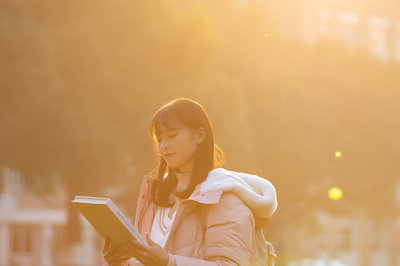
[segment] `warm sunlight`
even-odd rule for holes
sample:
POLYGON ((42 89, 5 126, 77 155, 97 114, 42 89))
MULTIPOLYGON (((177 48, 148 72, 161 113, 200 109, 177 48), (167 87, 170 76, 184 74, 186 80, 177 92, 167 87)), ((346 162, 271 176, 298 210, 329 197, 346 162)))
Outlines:
MULTIPOLYGON (((81 219, 69 202, 76 195, 110 198, 134 225, 137 203, 143 177, 159 175, 161 184, 163 172, 154 169, 162 154, 154 155, 152 140, 148 133, 149 121, 157 108, 177 97, 186 97, 199 103, 207 110, 216 144, 224 151, 222 167, 234 171, 258 175, 270 181, 276 190, 278 207, 263 233, 276 249, 276 266, 330 265, 353 266, 400 266, 400 0, 204 0, 88 0, 82 1, 4 0, 0 7, 0 265, 49 265, 101 265, 103 258, 100 254, 104 240, 81 219)), ((171 165, 185 157, 168 150, 162 156, 171 165)), ((167 207, 168 195, 160 194, 167 207)))

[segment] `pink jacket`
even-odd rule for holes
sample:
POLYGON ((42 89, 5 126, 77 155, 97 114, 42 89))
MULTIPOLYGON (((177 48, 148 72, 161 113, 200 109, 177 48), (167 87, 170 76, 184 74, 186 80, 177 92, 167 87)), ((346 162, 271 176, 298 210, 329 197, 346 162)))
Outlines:
MULTIPOLYGON (((260 253, 270 254, 270 257, 275 256, 272 246, 265 240, 261 228, 266 225, 277 206, 275 190, 270 182, 257 176, 229 171, 222 168, 218 168, 211 171, 205 181, 197 186, 191 196, 182 202, 177 213, 168 239, 165 245, 165 249, 170 255, 169 265, 205 265, 261 265, 257 258, 260 253)), ((135 220, 135 226, 143 236, 150 232, 154 217, 156 208, 155 204, 151 201, 151 187, 154 180, 150 177, 145 177, 140 191, 135 220)), ((129 260, 135 265, 134 260, 129 260)))

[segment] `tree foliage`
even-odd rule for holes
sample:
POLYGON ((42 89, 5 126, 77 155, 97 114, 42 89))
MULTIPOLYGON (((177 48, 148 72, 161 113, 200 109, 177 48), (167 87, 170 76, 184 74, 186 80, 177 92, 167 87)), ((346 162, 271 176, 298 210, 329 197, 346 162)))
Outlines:
POLYGON ((398 117, 400 93, 398 89, 400 66, 393 62, 381 62, 360 51, 349 50, 343 45, 326 41, 310 46, 280 35, 262 5, 253 2, 247 6, 232 5, 231 1, 207 2, 198 5, 164 0, 114 1, 89 1, 81 2, 2 1, 0 11, 0 63, 3 70, 0 75, 0 164, 20 169, 29 180, 35 173, 51 179, 55 172, 60 173, 71 195, 101 193, 103 188, 120 183, 126 188, 124 201, 132 205, 142 176, 154 166, 151 144, 147 135, 147 124, 154 110, 163 103, 178 96, 192 97, 204 104, 214 125, 217 141, 227 154, 227 168, 257 173, 270 179, 276 185, 280 206, 276 218, 278 222, 288 222, 306 207, 333 208, 326 200, 326 190, 334 184, 344 189, 343 204, 367 210, 374 216, 385 215, 393 206, 394 185, 399 176, 399 145, 400 125, 398 117), (342 159, 333 158, 336 150, 343 151, 342 159))

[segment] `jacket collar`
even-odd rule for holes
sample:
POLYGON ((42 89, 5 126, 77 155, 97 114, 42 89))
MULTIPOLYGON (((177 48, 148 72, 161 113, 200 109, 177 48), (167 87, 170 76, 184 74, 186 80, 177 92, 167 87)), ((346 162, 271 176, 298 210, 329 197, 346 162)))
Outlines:
MULTIPOLYGON (((189 200, 197 202, 201 204, 215 204, 219 203, 223 190, 221 189, 216 191, 202 192, 200 190, 202 182, 195 187, 195 188, 191 195, 185 200, 189 200)), ((148 185, 147 188, 149 194, 151 190, 151 187, 155 181, 155 179, 149 176, 145 176, 145 183, 148 185)))
POLYGON ((198 184, 191 195, 188 199, 202 204, 217 204, 220 200, 221 196, 223 192, 222 190, 213 191, 207 192, 201 192, 200 189, 201 184, 198 184))

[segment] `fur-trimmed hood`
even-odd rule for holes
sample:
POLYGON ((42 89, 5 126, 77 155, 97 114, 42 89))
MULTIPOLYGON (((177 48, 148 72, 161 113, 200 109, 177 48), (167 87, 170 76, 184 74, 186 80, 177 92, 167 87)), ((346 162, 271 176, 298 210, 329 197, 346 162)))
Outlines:
POLYGON ((222 168, 218 168, 209 172, 207 179, 200 185, 200 193, 208 194, 209 193, 222 191, 223 192, 229 192, 233 193, 241 199, 252 211, 255 217, 256 222, 258 226, 264 226, 265 221, 268 220, 277 208, 277 201, 275 188, 269 181, 258 176, 244 173, 231 171, 222 168))

